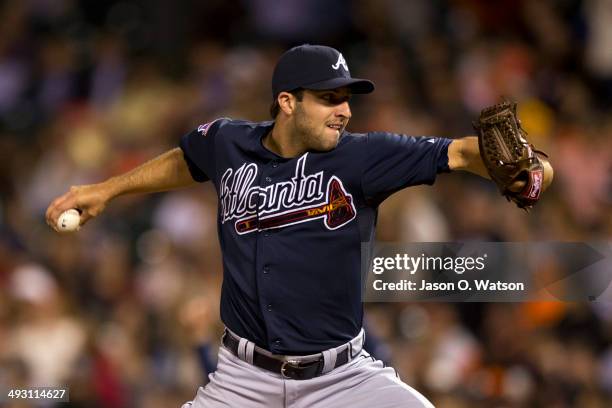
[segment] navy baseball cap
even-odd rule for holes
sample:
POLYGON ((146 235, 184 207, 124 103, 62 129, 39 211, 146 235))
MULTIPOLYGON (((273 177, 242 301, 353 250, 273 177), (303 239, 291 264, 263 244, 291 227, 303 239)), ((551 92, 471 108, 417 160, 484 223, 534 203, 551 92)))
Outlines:
POLYGON ((300 88, 316 90, 334 89, 345 86, 349 87, 354 94, 366 94, 374 91, 374 84, 367 79, 351 78, 347 63, 342 54, 337 50, 328 46, 304 44, 290 49, 283 54, 278 61, 274 70, 272 81, 272 89, 274 100, 281 91, 290 91, 300 88))

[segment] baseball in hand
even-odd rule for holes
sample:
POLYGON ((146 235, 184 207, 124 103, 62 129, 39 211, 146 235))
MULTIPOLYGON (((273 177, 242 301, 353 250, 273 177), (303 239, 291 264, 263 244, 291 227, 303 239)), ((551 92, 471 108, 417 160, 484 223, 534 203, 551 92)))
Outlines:
POLYGON ((59 231, 66 232, 78 231, 80 227, 80 213, 75 209, 70 209, 63 212, 59 217, 57 221, 57 227, 59 231))

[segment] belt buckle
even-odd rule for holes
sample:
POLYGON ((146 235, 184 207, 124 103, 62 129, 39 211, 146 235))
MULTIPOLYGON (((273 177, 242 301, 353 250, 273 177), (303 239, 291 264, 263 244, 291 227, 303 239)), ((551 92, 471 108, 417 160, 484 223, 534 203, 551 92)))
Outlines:
POLYGON ((293 378, 287 375, 286 376, 285 370, 288 365, 294 368, 299 368, 299 361, 297 360, 287 360, 282 363, 280 372, 283 378, 291 379, 293 378))

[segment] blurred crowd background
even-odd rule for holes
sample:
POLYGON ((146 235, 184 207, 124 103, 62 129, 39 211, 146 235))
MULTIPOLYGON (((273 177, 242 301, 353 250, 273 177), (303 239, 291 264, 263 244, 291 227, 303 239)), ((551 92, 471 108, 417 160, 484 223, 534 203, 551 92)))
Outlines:
MULTIPOLYGON (((219 290, 222 278, 216 231, 216 198, 210 182, 186 191, 120 198, 77 234, 59 235, 46 226, 43 215, 50 201, 73 185, 102 181, 177 145, 180 135, 219 116, 266 121, 271 100, 270 79, 275 60, 288 47, 306 42, 333 45, 342 51, 354 76, 370 78, 378 85, 375 94, 353 98, 351 131, 385 130, 414 135, 458 137, 472 133, 471 122, 482 108, 505 97, 519 102, 519 114, 532 142, 551 156, 556 180, 542 202, 528 215, 505 201, 491 183, 467 174, 442 175, 433 187, 417 187, 395 194, 380 207, 378 238, 385 241, 612 241, 612 0, 479 1, 475 0, 250 0, 168 1, 5 0, 0 2, 0 389, 37 385, 69 385, 73 407, 175 407, 192 398, 206 380, 194 348, 207 341, 214 351, 223 328, 218 317, 219 290)), ((542 303, 393 303, 365 305, 370 330, 384 341, 376 352, 394 365, 403 379, 443 408, 484 407, 612 407, 612 309, 608 302, 542 303)))

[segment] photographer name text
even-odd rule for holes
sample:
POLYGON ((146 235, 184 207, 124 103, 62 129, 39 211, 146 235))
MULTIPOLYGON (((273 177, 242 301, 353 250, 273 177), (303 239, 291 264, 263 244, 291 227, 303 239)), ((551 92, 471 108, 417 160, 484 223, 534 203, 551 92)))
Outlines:
POLYGON ((424 280, 417 282, 410 280, 403 279, 395 282, 386 282, 382 280, 375 280, 373 283, 374 290, 379 291, 469 291, 473 290, 486 291, 525 291, 525 284, 521 282, 512 282, 494 281, 483 279, 478 279, 471 281, 464 279, 454 282, 432 282, 424 280))

